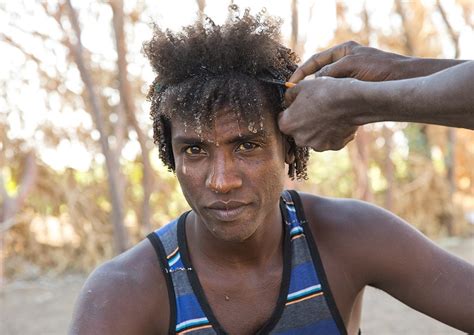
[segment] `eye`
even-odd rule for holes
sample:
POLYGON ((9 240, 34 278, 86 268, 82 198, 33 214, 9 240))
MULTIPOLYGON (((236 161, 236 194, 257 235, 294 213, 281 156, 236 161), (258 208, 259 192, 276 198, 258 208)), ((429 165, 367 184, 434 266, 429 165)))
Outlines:
POLYGON ((249 151, 254 149, 258 147, 258 145, 254 143, 248 142, 243 142, 238 146, 237 151, 249 151))
POLYGON ((195 146, 189 146, 184 149, 184 152, 189 155, 199 155, 204 153, 202 149, 198 146, 194 145, 195 146))

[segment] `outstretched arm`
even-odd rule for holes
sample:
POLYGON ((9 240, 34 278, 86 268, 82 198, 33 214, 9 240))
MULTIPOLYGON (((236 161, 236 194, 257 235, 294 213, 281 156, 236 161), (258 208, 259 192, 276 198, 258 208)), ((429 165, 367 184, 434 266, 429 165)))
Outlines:
POLYGON ((444 70, 429 76, 403 80, 386 82, 378 84, 374 83, 363 83, 367 88, 361 88, 362 99, 370 102, 371 109, 361 113, 361 117, 355 119, 357 123, 368 123, 380 121, 395 121, 428 123, 470 129, 474 130, 474 60, 444 70))
POLYGON ((348 41, 316 54, 311 57, 294 72, 289 81, 296 83, 313 74, 317 77, 327 76, 337 78, 353 78, 364 81, 381 81, 407 79, 417 77, 426 76, 464 62, 463 60, 441 59, 410 57, 384 51, 374 48, 364 46, 352 41, 348 41))
POLYGON ((311 146, 315 151, 338 150, 353 138, 358 126, 372 122, 387 121, 419 122, 465 128, 474 130, 474 72, 474 61, 468 61, 424 77, 382 82, 366 82, 350 78, 340 79, 324 77, 303 81, 287 91, 286 97, 289 108, 280 114, 279 125, 282 132, 293 137, 298 145, 311 146))

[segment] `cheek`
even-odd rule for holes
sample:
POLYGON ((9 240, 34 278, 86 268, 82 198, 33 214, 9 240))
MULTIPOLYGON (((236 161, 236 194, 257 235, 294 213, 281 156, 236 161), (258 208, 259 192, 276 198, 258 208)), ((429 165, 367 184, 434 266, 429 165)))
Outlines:
POLYGON ((176 161, 176 168, 175 173, 184 195, 189 200, 188 194, 192 193, 197 191, 201 185, 200 184, 202 177, 199 173, 202 169, 196 167, 186 163, 184 160, 176 161))
POLYGON ((255 162, 252 166, 246 168, 252 173, 253 177, 253 183, 254 183, 267 192, 275 190, 279 190, 283 189, 284 182, 285 178, 285 164, 283 159, 277 153, 273 153, 273 155, 270 155, 268 159, 259 162, 255 162))

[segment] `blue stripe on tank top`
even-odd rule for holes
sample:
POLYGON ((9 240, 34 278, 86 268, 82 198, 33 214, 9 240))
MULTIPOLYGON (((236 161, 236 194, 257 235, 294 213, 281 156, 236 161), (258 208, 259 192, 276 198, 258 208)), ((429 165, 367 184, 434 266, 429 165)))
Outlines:
POLYGON ((295 208, 293 206, 286 204, 286 208, 288 211, 288 215, 290 222, 289 222, 292 228, 293 227, 300 226, 300 222, 299 222, 297 217, 295 208))
POLYGON ((293 236, 304 232, 303 228, 300 226, 295 226, 297 227, 293 227, 290 231, 290 236, 293 236))
POLYGON ((288 294, 287 299, 287 300, 291 300, 295 299, 312 294, 313 293, 320 292, 321 290, 321 285, 314 285, 304 289, 288 294))
POLYGON ((168 262, 170 269, 171 272, 184 268, 184 265, 181 258, 179 253, 174 257, 171 258, 173 259, 168 260, 168 262))
POLYGON ((178 325, 188 320, 201 319, 206 317, 199 303, 195 294, 187 294, 176 297, 176 303, 178 311, 177 316, 177 325, 178 325))
POLYGON ((275 333, 275 334, 280 335, 312 335, 319 334, 323 335, 332 334, 339 334, 339 331, 333 319, 328 319, 326 320, 322 320, 304 327, 298 328, 293 329, 275 333))
POLYGON ((308 261, 299 265, 294 267, 291 273, 289 290, 289 294, 314 285, 319 285, 321 284, 317 276, 312 263, 308 261))
POLYGON ((160 237, 167 233, 171 230, 175 228, 175 224, 176 225, 178 220, 176 219, 175 219, 164 226, 154 231, 160 237))
POLYGON ((168 260, 169 267, 171 268, 178 262, 181 260, 180 253, 178 252, 177 254, 172 257, 168 260))
POLYGON ((181 323, 176 326, 176 332, 179 332, 184 329, 190 327, 204 325, 206 325, 210 323, 206 317, 203 318, 193 319, 185 321, 181 323))

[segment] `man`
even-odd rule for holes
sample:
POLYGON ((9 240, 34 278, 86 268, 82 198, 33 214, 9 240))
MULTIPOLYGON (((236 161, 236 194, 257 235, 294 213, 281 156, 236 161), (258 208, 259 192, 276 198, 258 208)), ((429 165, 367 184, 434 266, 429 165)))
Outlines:
POLYGON ((163 162, 176 174, 186 199, 192 209, 155 232, 130 250, 101 266, 88 279, 78 299, 70 334, 355 334, 359 332, 363 291, 367 285, 380 288, 409 305, 443 322, 465 331, 473 330, 474 290, 473 283, 474 269, 470 264, 443 251, 399 218, 388 212, 366 203, 347 199, 334 199, 282 191, 286 175, 305 179, 308 147, 296 145, 292 138, 282 134, 277 125, 277 116, 283 109, 283 85, 296 69, 296 56, 277 42, 279 23, 265 17, 253 17, 247 11, 243 16, 232 19, 222 26, 196 23, 177 34, 156 29, 152 40, 145 44, 145 52, 157 74, 149 92, 155 139, 163 162))
POLYGON ((339 150, 353 139, 358 126, 372 122, 389 121, 418 122, 465 128, 474 130, 474 61, 407 57, 362 46, 354 42, 347 42, 314 55, 295 71, 289 80, 295 83, 299 82, 308 75, 315 74, 316 79, 304 81, 286 92, 287 103, 292 105, 280 116, 279 126, 284 133, 293 137, 297 144, 311 146, 315 151, 339 150))

